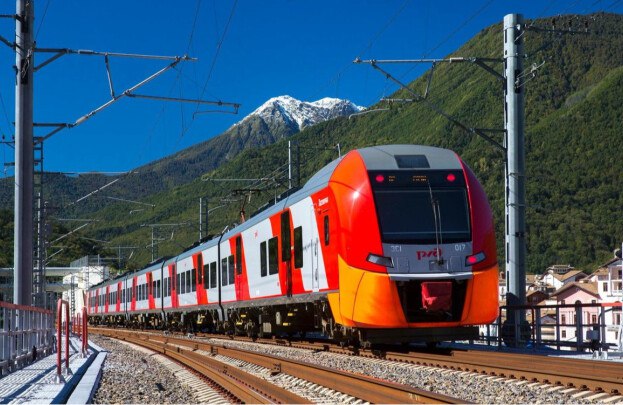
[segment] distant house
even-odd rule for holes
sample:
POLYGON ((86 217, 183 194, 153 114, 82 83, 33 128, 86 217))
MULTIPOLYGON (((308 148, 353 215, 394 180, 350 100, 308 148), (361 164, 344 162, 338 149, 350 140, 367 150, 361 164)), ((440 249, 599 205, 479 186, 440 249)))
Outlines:
POLYGON ((587 275, 581 271, 575 269, 569 265, 565 267, 559 265, 549 267, 546 272, 543 276, 542 282, 547 285, 552 287, 555 291, 560 289, 566 284, 575 282, 580 280, 586 277, 587 275), (567 271, 563 272, 563 269, 567 271))
POLYGON ((621 349, 623 348, 623 320, 622 311, 620 306, 623 301, 623 272, 621 259, 617 258, 613 258, 590 275, 589 279, 596 284, 601 303, 604 307, 604 322, 607 326, 605 331, 606 337, 606 342, 614 344, 621 349))
POLYGON ((548 298, 549 296, 546 292, 538 290, 534 291, 530 291, 527 293, 526 300, 528 305, 536 305, 542 302, 548 298))
MULTIPOLYGON (((578 314, 575 307, 564 307, 559 310, 558 323, 561 325, 560 330, 560 337, 561 341, 575 341, 577 332, 576 325, 581 322, 584 331, 590 330, 594 326, 599 325, 599 321, 600 307, 584 307, 578 314)), ((558 290, 552 294, 551 298, 556 298, 556 305, 595 304, 601 302, 596 283, 585 280, 566 283, 558 290)))

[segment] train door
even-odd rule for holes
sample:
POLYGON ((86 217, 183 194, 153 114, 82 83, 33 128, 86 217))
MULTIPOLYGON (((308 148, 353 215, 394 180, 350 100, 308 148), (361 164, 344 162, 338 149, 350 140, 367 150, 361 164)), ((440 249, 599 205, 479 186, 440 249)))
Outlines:
MULTIPOLYGON (((234 266, 235 276, 234 280, 235 284, 235 292, 237 300, 242 299, 243 295, 242 265, 242 246, 241 237, 240 235, 235 238, 235 259, 234 266)), ((231 267, 229 270, 232 271, 231 267)))
POLYGON ((292 286, 293 282, 292 275, 291 235, 290 214, 289 210, 281 213, 281 256, 282 260, 285 264, 286 292, 287 297, 292 297, 292 286))
POLYGON ((311 274, 311 283, 313 292, 319 292, 319 256, 318 252, 319 246, 319 242, 316 230, 317 228, 315 217, 316 214, 314 206, 311 207, 311 212, 309 216, 310 220, 310 225, 309 227, 311 239, 309 252, 310 250, 311 274))

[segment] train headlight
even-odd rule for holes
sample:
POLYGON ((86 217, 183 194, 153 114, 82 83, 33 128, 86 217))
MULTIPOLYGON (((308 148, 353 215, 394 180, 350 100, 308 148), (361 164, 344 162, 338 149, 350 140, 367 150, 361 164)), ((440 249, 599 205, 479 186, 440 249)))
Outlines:
POLYGON ((381 256, 370 253, 367 258, 367 261, 371 263, 383 266, 392 268, 394 267, 392 258, 388 257, 381 256))
POLYGON ((479 252, 479 253, 469 256, 466 257, 465 264, 467 266, 472 266, 481 262, 485 260, 485 256, 484 252, 479 252))

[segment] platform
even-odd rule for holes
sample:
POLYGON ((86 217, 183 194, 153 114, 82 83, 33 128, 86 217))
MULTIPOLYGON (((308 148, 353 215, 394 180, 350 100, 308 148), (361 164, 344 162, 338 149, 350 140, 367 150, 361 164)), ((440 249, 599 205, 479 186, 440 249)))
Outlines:
POLYGON ((106 353, 103 349, 91 343, 86 357, 81 356, 80 349, 82 344, 80 338, 71 336, 69 350, 69 373, 65 368, 64 360, 62 366, 62 378, 64 382, 58 382, 57 369, 57 354, 53 353, 22 368, 0 378, 0 404, 10 404, 31 403, 44 404, 61 403, 84 404, 89 403, 96 387, 106 353))

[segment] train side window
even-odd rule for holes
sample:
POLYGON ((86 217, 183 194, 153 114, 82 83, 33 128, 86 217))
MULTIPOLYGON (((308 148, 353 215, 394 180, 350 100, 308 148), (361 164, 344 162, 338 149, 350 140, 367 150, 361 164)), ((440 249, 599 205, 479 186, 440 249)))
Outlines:
POLYGON ((197 273, 196 269, 193 268, 191 271, 191 291, 196 291, 197 279, 197 273))
POLYGON ((227 258, 223 258, 221 261, 221 285, 226 287, 228 279, 227 272, 228 272, 227 265, 227 258))
POLYGON ((209 264, 210 263, 206 264, 203 259, 203 255, 200 256, 202 256, 201 261, 201 267, 203 275, 203 285, 204 289, 208 289, 209 285, 209 264))
POLYGON ((303 246, 302 227, 300 226, 295 228, 294 229, 294 264, 295 268, 303 268, 303 246))
POLYGON ((179 275, 181 276, 180 281, 180 292, 181 294, 185 294, 187 292, 186 289, 186 272, 183 272, 179 275))
POLYGON ((278 273, 278 237, 273 237, 268 242, 268 264, 269 264, 268 268, 270 276, 278 273))
POLYGON ((228 258, 229 266, 228 277, 229 275, 228 285, 233 284, 234 284, 234 256, 232 255, 231 254, 228 258))
POLYGON ((217 263, 215 262, 211 262, 210 265, 210 288, 216 288, 217 284, 217 263))
POLYGON ((325 245, 329 245, 330 240, 329 225, 329 216, 327 215, 328 216, 324 216, 324 243, 325 245))
POLYGON ((157 283, 155 279, 153 282, 152 280, 152 296, 155 298, 157 298, 157 283))
POLYGON ((157 280, 156 285, 157 298, 161 298, 161 284, 162 286, 161 280, 157 280))
POLYGON ((240 275, 242 272, 242 251, 241 236, 236 237, 236 249, 235 264, 236 274, 240 275))
POLYGON ((289 210, 281 214, 281 236, 282 240, 281 259, 283 261, 289 261, 291 258, 291 240, 290 231, 291 233, 290 224, 290 215, 289 210))
POLYGON ((181 273, 177 273, 175 288, 178 295, 179 294, 181 293, 181 278, 182 274, 181 273))
POLYGON ((268 269, 267 266, 267 245, 266 241, 260 243, 260 261, 261 273, 261 277, 263 277, 267 276, 268 269))

